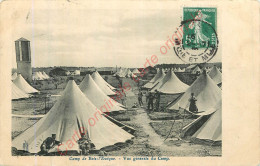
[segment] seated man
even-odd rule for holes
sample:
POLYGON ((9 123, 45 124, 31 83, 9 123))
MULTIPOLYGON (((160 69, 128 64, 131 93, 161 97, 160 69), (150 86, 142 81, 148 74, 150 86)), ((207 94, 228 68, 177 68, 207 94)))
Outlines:
POLYGON ((88 155, 89 153, 90 148, 91 150, 91 144, 90 146, 91 143, 89 138, 87 138, 85 134, 82 134, 81 137, 77 142, 79 144, 79 148, 81 149, 83 155, 88 155))
POLYGON ((60 143, 60 142, 55 140, 56 138, 56 134, 52 134, 52 137, 49 137, 45 139, 41 145, 40 150, 41 148, 41 152, 39 153, 47 154, 49 150, 53 148, 55 145, 59 145, 60 143))

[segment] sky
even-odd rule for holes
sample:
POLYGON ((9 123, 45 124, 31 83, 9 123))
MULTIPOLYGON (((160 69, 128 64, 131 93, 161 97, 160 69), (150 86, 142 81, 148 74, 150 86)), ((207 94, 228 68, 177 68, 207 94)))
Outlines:
MULTIPOLYGON (((61 0, 54 3, 48 3, 43 1, 39 3, 32 1, 21 8, 18 3, 14 8, 18 8, 10 16, 16 18, 11 29, 11 37, 9 50, 12 55, 12 66, 16 68, 14 41, 22 37, 31 41, 32 67, 65 66, 90 66, 101 67, 103 66, 142 67, 146 61, 146 58, 150 59, 152 55, 157 55, 158 59, 158 63, 183 63, 175 54, 171 48, 164 56, 160 52, 160 48, 174 32, 180 24, 182 11, 178 8, 173 9, 165 9, 157 8, 149 9, 141 4, 135 8, 121 8, 117 6, 108 7, 108 6, 99 7, 92 5, 84 4, 83 1, 75 0, 61 0)), ((221 56, 218 52, 211 62, 221 62, 221 56)))

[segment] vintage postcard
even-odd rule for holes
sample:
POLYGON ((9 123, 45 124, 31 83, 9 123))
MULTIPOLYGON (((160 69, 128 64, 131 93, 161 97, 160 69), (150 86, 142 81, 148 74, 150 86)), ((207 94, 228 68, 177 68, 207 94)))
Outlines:
POLYGON ((255 1, 128 1, 42 0, 2 0, 0 4, 0 55, 1 61, 0 76, 2 98, 0 106, 0 127, 1 137, 0 165, 169 165, 251 165, 256 166, 260 164, 259 125, 259 75, 259 3, 255 1))

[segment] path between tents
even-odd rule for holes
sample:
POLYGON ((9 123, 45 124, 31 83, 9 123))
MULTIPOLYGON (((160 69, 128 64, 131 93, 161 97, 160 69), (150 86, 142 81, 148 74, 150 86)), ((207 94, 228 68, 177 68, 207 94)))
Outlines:
POLYGON ((147 114, 144 109, 137 109, 137 114, 134 119, 135 123, 136 123, 141 126, 143 127, 144 131, 148 136, 149 134, 148 139, 148 141, 150 145, 155 146, 162 146, 164 144, 164 140, 158 135, 150 125, 151 124, 149 124, 151 120, 149 118, 147 114))

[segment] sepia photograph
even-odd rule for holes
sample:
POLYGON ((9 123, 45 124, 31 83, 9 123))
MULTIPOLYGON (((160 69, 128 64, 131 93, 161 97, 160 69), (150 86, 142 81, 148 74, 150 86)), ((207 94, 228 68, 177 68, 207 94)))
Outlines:
POLYGON ((260 163, 259 154, 259 96, 259 35, 259 12, 257 15, 257 2, 243 0, 239 2, 207 1, 152 1, 146 0, 132 1, 47 0, 0 0, 0 90, 2 95, 0 106, 0 165, 205 165, 256 165, 260 163))
POLYGON ((136 156, 221 156, 222 134, 222 72, 221 53, 218 48, 219 44, 217 26, 218 21, 217 8, 209 7, 184 7, 179 12, 173 13, 169 11, 151 10, 146 11, 132 10, 127 11, 121 10, 81 10, 77 11, 78 18, 74 17, 67 12, 54 16, 57 11, 49 9, 28 11, 24 21, 22 29, 19 33, 12 35, 18 39, 11 41, 13 46, 12 90, 12 148, 12 155, 17 156, 35 155, 52 156, 119 156, 123 155, 136 156), (30 24, 34 25, 33 34, 26 28, 30 24), (71 27, 67 30, 64 24, 71 27))

